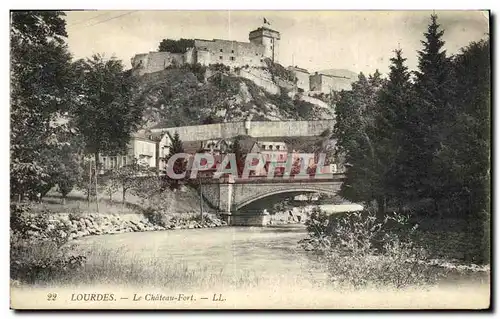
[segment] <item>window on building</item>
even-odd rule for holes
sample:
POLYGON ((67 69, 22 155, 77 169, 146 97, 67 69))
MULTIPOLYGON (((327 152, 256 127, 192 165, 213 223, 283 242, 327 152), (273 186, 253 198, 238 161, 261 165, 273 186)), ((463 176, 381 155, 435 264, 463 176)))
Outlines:
POLYGON ((260 59, 260 62, 263 62, 263 59, 260 59))
POLYGON ((280 148, 279 144, 278 146, 277 144, 276 149, 279 150, 280 148))
POLYGON ((260 54, 256 53, 256 57, 257 56, 260 54))
POLYGON ((223 52, 223 49, 220 49, 220 52, 223 52))
POLYGON ((234 50, 231 50, 231 53, 234 53, 234 50))
POLYGON ((269 145, 269 149, 272 150, 273 148, 273 146, 271 145, 269 145))
POLYGON ((110 160, 110 168, 112 168, 112 169, 117 167, 117 157, 114 156, 109 158, 110 160))
POLYGON ((221 56, 219 56, 219 59, 222 60, 224 58, 221 56))
POLYGON ((127 165, 127 156, 123 156, 122 159, 122 165, 125 166, 127 165))
POLYGON ((230 60, 233 61, 235 60, 235 57, 230 57, 230 60))

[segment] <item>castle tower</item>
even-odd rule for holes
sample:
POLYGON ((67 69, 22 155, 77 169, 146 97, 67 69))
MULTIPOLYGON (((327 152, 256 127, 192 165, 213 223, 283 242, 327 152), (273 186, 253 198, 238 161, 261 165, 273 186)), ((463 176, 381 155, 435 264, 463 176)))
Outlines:
POLYGON ((255 44, 264 45, 265 49, 264 56, 271 59, 274 62, 278 62, 279 56, 279 47, 280 33, 267 27, 264 26, 250 32, 249 37, 250 42, 255 44))

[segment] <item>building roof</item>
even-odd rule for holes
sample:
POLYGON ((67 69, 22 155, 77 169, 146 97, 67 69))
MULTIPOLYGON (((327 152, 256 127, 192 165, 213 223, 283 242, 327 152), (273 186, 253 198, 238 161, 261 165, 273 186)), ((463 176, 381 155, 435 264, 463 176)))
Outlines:
POLYGON ((150 137, 151 133, 146 131, 147 130, 140 130, 131 134, 131 138, 144 140, 153 142, 150 137))
POLYGON ((349 79, 350 80, 351 78, 345 76, 337 75, 327 74, 319 72, 316 72, 310 76, 323 76, 333 78, 345 79, 349 79))
POLYGON ((267 27, 260 27, 256 29, 251 31, 250 33, 256 32, 259 31, 268 31, 272 32, 279 33, 278 31, 271 29, 267 27))
POLYGON ((289 70, 293 70, 300 71, 305 73, 309 73, 309 71, 307 69, 301 68, 297 66, 289 66, 288 68, 289 70))
POLYGON ((166 134, 171 140, 172 138, 169 132, 168 131, 152 132, 149 130, 140 130, 131 134, 131 138, 144 140, 152 142, 156 142, 160 141, 166 134))

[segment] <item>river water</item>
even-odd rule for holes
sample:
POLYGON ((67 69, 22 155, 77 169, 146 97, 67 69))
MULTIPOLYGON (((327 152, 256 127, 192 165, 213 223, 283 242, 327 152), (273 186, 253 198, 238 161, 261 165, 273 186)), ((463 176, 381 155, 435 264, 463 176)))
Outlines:
POLYGON ((76 241, 74 251, 84 253, 88 258, 83 270, 62 282, 56 282, 46 287, 13 289, 13 299, 41 301, 35 305, 37 309, 45 307, 47 293, 57 291, 61 298, 61 307, 75 309, 89 305, 68 301, 74 293, 112 293, 121 299, 109 306, 122 309, 180 308, 269 309, 299 308, 304 309, 333 308, 341 309, 356 308, 369 308, 373 309, 388 308, 407 309, 483 308, 489 305, 489 283, 480 278, 472 277, 461 278, 445 285, 410 287, 404 290, 390 289, 343 290, 332 285, 322 264, 310 253, 303 250, 297 242, 307 236, 305 225, 285 225, 272 227, 233 227, 129 233, 86 237, 76 241), (196 302, 154 303, 146 301, 132 302, 136 295, 155 295, 172 296, 180 294, 195 296, 196 302), (39 295, 39 299, 33 298, 35 292, 39 295))
MULTIPOLYGON (((241 278, 248 279, 250 277, 267 280, 283 279, 296 281, 305 278, 309 281, 324 281, 327 272, 322 271, 322 266, 312 255, 301 248, 298 242, 306 237, 307 233, 304 224, 267 227, 228 227, 151 232, 131 233, 87 237, 79 240, 79 248, 94 250, 101 245, 105 246, 108 251, 119 251, 118 258, 125 260, 148 260, 152 258, 160 262, 182 265, 194 271, 201 270, 211 272, 223 273, 225 277, 241 278)), ((99 262, 99 255, 91 256, 89 262, 99 262)))

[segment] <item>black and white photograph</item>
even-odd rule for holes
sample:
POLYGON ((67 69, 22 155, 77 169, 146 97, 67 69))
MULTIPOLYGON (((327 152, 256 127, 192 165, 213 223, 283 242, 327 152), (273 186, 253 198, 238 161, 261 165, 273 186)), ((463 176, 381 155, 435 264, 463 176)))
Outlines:
POLYGON ((10 308, 16 310, 127 310, 236 310, 330 309, 335 310, 491 310, 492 212, 492 69, 490 40, 490 10, 423 10, 27 10, 10 10, 9 42, 10 148, 9 156, 10 190, 10 308))

